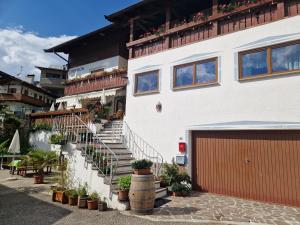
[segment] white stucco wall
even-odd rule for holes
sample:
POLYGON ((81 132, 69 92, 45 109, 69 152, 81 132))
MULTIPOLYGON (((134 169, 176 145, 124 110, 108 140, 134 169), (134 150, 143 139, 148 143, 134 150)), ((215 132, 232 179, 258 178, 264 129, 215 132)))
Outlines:
POLYGON ((165 160, 170 161, 178 152, 178 143, 180 138, 188 142, 188 131, 191 126, 196 126, 202 124, 218 123, 234 121, 285 121, 296 122, 300 120, 300 74, 242 82, 238 81, 238 52, 288 41, 300 39, 300 16, 290 18, 215 38, 148 56, 130 60, 128 67, 129 84, 127 91, 126 120, 132 130, 142 137, 160 152, 162 153, 165 160), (219 85, 176 91, 172 91, 173 66, 204 59, 212 58, 218 56, 219 66, 219 85), (160 94, 134 96, 134 74, 142 72, 150 71, 160 69, 160 94), (155 106, 160 101, 162 105, 162 112, 157 112, 155 106))
POLYGON ((51 151, 51 144, 49 143, 50 137, 52 134, 52 132, 48 131, 36 131, 38 132, 34 132, 30 133, 29 137, 29 141, 30 145, 31 145, 39 149, 46 151, 51 151))
POLYGON ((114 57, 113 57, 98 61, 87 64, 77 67, 71 68, 68 72, 68 80, 71 80, 77 78, 81 78, 90 75, 91 71, 97 70, 99 69, 103 69, 108 72, 113 71, 111 70, 121 68, 127 66, 127 60, 123 58, 120 56, 116 56, 114 57))

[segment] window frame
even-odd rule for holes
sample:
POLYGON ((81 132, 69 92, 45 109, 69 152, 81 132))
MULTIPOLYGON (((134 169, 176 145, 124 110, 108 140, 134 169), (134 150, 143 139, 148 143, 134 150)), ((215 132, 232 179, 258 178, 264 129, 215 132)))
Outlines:
POLYGON ((134 76, 134 95, 136 96, 145 95, 154 94, 158 94, 160 91, 160 70, 150 70, 152 71, 148 71, 140 73, 136 73, 134 76), (157 89, 149 91, 139 92, 137 92, 138 82, 138 77, 143 76, 143 75, 153 73, 153 72, 157 73, 157 78, 158 82, 157 89))
POLYGON ((271 45, 263 47, 253 49, 244 51, 238 52, 238 77, 240 81, 247 80, 259 79, 276 76, 282 76, 292 74, 299 72, 300 72, 300 69, 284 71, 280 71, 274 72, 272 70, 272 49, 290 46, 298 44, 300 44, 300 40, 295 40, 297 41, 291 41, 278 44, 271 45), (245 55, 258 52, 265 51, 266 49, 267 55, 267 63, 268 73, 261 74, 252 76, 244 77, 243 74, 242 57, 245 55))
POLYGON ((212 57, 214 58, 203 59, 205 60, 200 60, 188 63, 177 65, 173 67, 173 90, 175 90, 188 89, 198 87, 203 87, 218 84, 219 82, 219 64, 218 57, 212 57), (196 68, 198 64, 203 64, 208 62, 214 62, 216 63, 215 67, 216 75, 216 80, 211 82, 203 83, 196 82, 197 72, 196 68), (176 85, 176 79, 177 69, 180 68, 190 66, 193 65, 193 82, 191 85, 177 86, 176 85))

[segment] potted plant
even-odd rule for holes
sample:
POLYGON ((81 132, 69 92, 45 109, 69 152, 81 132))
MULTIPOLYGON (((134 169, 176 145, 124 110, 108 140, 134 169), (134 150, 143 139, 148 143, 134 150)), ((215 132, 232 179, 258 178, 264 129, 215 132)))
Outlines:
POLYGON ((89 196, 89 197, 87 201, 87 205, 89 210, 96 210, 98 209, 98 205, 99 195, 95 192, 94 192, 90 195, 89 196))
POLYGON ((192 189, 191 189, 192 187, 190 183, 184 181, 179 183, 174 183, 171 190, 172 190, 174 198, 175 197, 180 197, 189 195, 192 189))
POLYGON ((118 199, 121 201, 128 201, 128 196, 131 183, 131 176, 123 176, 118 179, 118 188, 119 186, 118 199))
POLYGON ((30 152, 22 159, 27 162, 25 163, 28 165, 32 165, 37 171, 37 173, 33 176, 35 185, 36 184, 42 184, 44 180, 44 168, 50 165, 54 165, 58 162, 58 158, 56 154, 53 152, 46 152, 42 150, 35 150, 30 152))
POLYGON ((151 166, 153 165, 152 161, 144 159, 142 160, 137 160, 133 162, 132 163, 131 165, 134 171, 134 174, 139 175, 146 175, 151 174, 151 166))
POLYGON ((61 134, 54 134, 50 136, 51 151, 58 153, 62 150, 62 145, 66 144, 65 143, 65 139, 63 135, 61 134))
POLYGON ((98 204, 98 210, 101 211, 106 211, 107 210, 107 206, 106 199, 105 197, 102 202, 99 198, 99 200, 100 200, 98 204))
POLYGON ((76 189, 72 189, 68 191, 68 195, 69 205, 74 206, 78 204, 78 194, 76 189))
POLYGON ((68 197, 67 192, 64 188, 60 187, 57 187, 53 189, 53 191, 52 200, 56 202, 61 202, 63 204, 68 204, 68 197))
POLYGON ((87 206, 87 201, 88 197, 87 192, 87 185, 82 186, 80 185, 77 191, 78 195, 78 208, 86 208, 87 206))

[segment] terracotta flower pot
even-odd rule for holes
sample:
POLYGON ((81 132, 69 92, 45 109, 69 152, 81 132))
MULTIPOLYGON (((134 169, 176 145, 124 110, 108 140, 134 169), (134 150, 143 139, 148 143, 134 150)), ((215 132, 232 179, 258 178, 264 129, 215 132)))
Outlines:
POLYGON ((151 174, 151 168, 146 168, 144 169, 134 169, 134 174, 137 175, 147 175, 151 174))
POLYGON ((184 197, 188 195, 182 192, 173 192, 173 196, 176 197, 184 197))
POLYGON ((121 189, 118 193, 118 197, 119 201, 128 201, 129 197, 128 198, 129 193, 128 189, 127 191, 121 191, 121 189))
POLYGON ((87 200, 87 205, 89 210, 97 210, 98 208, 98 201, 96 200, 87 200))
POLYGON ((56 191, 55 197, 55 201, 60 202, 63 204, 67 204, 68 203, 68 199, 64 191, 56 191))
POLYGON ((44 182, 44 176, 42 175, 35 175, 33 176, 34 180, 34 184, 43 184, 44 182))
POLYGON ((75 197, 69 196, 69 205, 74 206, 76 206, 78 203, 78 197, 77 196, 75 197))
POLYGON ((77 202, 78 208, 87 208, 87 197, 78 197, 78 204, 77 202))

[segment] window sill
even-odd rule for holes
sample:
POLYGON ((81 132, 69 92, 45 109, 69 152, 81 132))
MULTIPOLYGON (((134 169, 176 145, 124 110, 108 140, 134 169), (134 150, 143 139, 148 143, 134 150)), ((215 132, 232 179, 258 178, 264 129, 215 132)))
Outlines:
POLYGON ((300 75, 300 70, 293 70, 295 71, 284 72, 280 72, 268 74, 264 74, 251 77, 242 78, 241 76, 239 79, 239 81, 244 82, 242 81, 247 81, 263 79, 267 78, 278 77, 282 77, 290 75, 300 75))
POLYGON ((193 85, 185 86, 177 87, 173 87, 173 91, 177 91, 190 89, 194 89, 203 87, 218 86, 221 84, 217 81, 215 82, 208 83, 202 84, 193 85))
POLYGON ((156 91, 150 91, 138 93, 134 93, 134 95, 135 97, 147 95, 159 94, 160 93, 159 90, 154 90, 156 91))

